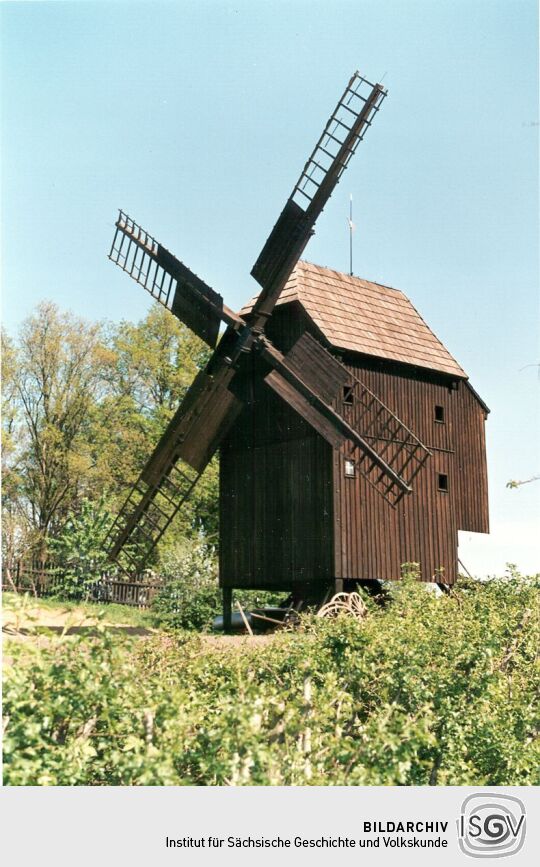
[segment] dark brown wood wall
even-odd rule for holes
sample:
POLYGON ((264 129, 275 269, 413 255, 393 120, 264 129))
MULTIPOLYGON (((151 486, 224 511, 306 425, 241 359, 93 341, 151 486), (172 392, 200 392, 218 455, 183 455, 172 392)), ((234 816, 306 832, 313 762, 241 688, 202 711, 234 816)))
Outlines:
MULTIPOLYGON (((252 402, 241 414, 220 450, 220 586, 287 589, 297 584, 329 581, 333 572, 333 528, 332 447, 263 383, 260 369, 255 369, 246 390, 252 402)), ((271 321, 268 334, 282 350, 288 350, 304 330, 304 321, 299 309, 295 308, 286 315, 280 310, 271 321)))
POLYGON ((238 453, 232 448, 222 450, 220 478, 221 493, 220 528, 220 582, 222 586, 261 588, 288 589, 295 585, 329 580, 333 570, 332 553, 332 448, 317 435, 304 438, 266 444, 238 453))
POLYGON ((456 411, 456 428, 460 433, 455 439, 456 465, 456 485, 457 491, 456 502, 458 529, 489 534, 488 484, 485 433, 486 412, 466 383, 462 383, 459 390, 456 411))

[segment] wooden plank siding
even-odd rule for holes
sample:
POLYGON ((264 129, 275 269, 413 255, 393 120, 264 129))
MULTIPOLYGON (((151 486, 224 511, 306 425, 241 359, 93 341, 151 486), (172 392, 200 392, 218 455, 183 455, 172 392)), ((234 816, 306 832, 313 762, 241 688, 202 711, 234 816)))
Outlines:
POLYGON ((338 453, 334 455, 335 491, 335 577, 352 580, 365 579, 394 580, 400 579, 402 563, 420 563, 421 580, 453 583, 457 574, 457 531, 449 457, 445 454, 435 452, 429 462, 416 479, 413 493, 402 500, 394 510, 363 477, 347 478, 344 474, 344 456, 338 453), (445 472, 449 477, 450 490, 446 492, 438 491, 438 472, 445 472))
POLYGON ((363 478, 349 479, 344 476, 344 451, 334 458, 335 488, 335 576, 345 579, 399 579, 401 565, 406 562, 419 562, 422 580, 453 584, 457 576, 457 530, 462 529, 488 532, 487 481, 484 430, 485 412, 465 382, 411 367, 349 355, 342 360, 422 441, 433 454, 412 483, 413 493, 404 498, 395 509, 389 508, 379 495, 363 478), (439 491, 439 477, 442 473, 448 478, 448 491, 439 491), (435 406, 443 407, 444 422, 436 421, 435 406))
MULTIPOLYGON (((457 577, 457 529, 488 532, 487 483, 484 430, 485 410, 464 380, 412 366, 351 353, 336 353, 340 360, 409 427, 433 454, 413 481, 413 491, 393 509, 363 477, 345 478, 344 463, 348 448, 334 449, 264 383, 257 360, 241 388, 249 400, 222 446, 220 470, 220 584, 225 587, 292 589, 298 584, 346 579, 399 579, 403 562, 420 562, 422 580, 452 583, 457 577), (439 474, 447 475, 448 491, 439 490, 439 474), (443 407, 443 422, 436 420, 435 407, 443 407)), ((296 302, 277 308, 268 325, 268 336, 282 352, 287 352, 306 329, 324 344, 319 331, 296 302)))

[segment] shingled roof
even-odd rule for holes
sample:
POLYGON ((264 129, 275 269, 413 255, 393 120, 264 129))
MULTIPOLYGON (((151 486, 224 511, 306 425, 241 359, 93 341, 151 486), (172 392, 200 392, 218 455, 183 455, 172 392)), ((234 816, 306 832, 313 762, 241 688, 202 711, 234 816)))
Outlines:
MULTIPOLYGON (((278 301, 279 306, 298 300, 311 319, 333 347, 400 362, 449 374, 461 378, 468 378, 466 373, 429 328, 407 297, 399 290, 306 262, 301 260, 292 273, 278 301)), ((256 299, 252 299, 242 310, 241 314, 248 314, 256 299)))

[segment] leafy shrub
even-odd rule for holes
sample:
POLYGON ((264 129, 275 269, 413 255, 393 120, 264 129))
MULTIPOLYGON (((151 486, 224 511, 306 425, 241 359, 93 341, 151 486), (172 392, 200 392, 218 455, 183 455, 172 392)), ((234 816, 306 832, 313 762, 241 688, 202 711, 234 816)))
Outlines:
POLYGON ((108 637, 59 643, 31 653, 22 643, 9 645, 4 697, 6 719, 4 768, 5 782, 11 785, 352 785, 533 785, 540 782, 540 724, 537 698, 540 682, 537 651, 540 640, 539 581, 514 574, 485 583, 465 582, 447 596, 437 596, 418 583, 404 582, 392 602, 382 609, 372 608, 367 620, 303 618, 299 631, 283 632, 261 644, 238 643, 234 648, 188 634, 160 635, 133 645, 108 637))

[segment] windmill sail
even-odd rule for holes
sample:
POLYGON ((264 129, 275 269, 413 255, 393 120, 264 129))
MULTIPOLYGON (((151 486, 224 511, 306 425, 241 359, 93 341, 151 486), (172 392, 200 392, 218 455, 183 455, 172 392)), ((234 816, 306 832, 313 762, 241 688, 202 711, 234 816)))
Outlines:
POLYGON ((251 272, 263 289, 253 309, 253 322, 256 330, 261 327, 273 308, 290 274, 300 257, 312 233, 314 225, 360 142, 364 136, 387 93, 381 85, 370 83, 356 72, 350 80, 301 174, 280 216, 262 250, 251 272))
POLYGON ((122 564, 122 557, 127 558, 130 567, 139 570, 143 568, 160 538, 189 496, 210 460, 242 408, 242 402, 227 388, 235 372, 224 366, 215 374, 210 374, 207 369, 199 373, 191 386, 129 494, 108 536, 108 552, 110 558, 122 564))
POLYGON ((231 324, 242 324, 241 319, 224 305, 222 296, 210 287, 124 212, 120 210, 109 258, 149 292, 155 299, 166 307, 211 347, 216 346, 221 321, 231 324))

